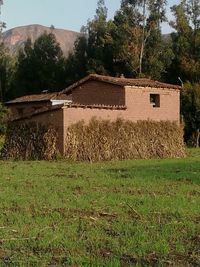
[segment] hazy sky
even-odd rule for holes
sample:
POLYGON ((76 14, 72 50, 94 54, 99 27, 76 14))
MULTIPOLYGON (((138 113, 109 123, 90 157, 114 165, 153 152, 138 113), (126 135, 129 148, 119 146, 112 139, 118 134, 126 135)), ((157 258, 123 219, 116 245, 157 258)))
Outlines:
MULTIPOLYGON (((88 19, 92 19, 95 13, 97 0, 44 0, 4 0, 4 4, 2 8, 2 20, 6 22, 8 29, 18 26, 32 24, 40 24, 46 26, 54 25, 57 28, 62 28, 76 31, 80 30, 81 26, 86 24, 88 19)), ((110 19, 114 15, 115 11, 119 8, 121 0, 105 0, 108 10, 110 19)), ((176 3, 180 2, 180 0, 168 0, 168 6, 171 6, 176 3)), ((169 26, 163 24, 163 32, 170 32, 169 26)))

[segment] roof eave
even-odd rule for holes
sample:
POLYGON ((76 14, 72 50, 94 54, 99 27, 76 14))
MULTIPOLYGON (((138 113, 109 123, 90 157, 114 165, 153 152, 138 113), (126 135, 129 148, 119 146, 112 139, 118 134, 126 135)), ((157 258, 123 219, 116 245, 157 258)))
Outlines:
POLYGON ((60 105, 51 106, 48 108, 47 109, 43 108, 40 109, 36 111, 34 111, 30 113, 20 116, 13 118, 11 117, 9 120, 9 122, 19 121, 22 120, 29 119, 35 116, 43 114, 48 112, 57 110, 63 108, 64 104, 60 104, 60 105))

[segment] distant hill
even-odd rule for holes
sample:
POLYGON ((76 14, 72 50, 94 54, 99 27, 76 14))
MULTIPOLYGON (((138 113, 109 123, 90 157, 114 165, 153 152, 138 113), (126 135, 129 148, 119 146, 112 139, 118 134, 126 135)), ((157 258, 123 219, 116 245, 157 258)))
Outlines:
POLYGON ((8 30, 3 33, 3 41, 5 44, 10 50, 12 54, 16 54, 18 50, 24 46, 24 44, 28 38, 31 38, 32 42, 33 42, 46 31, 48 33, 53 32, 55 35, 58 42, 59 42, 65 56, 66 56, 70 53, 69 52, 73 50, 74 43, 76 40, 81 34, 77 32, 61 29, 51 29, 50 27, 46 27, 41 25, 27 25, 29 26, 24 26, 18 27, 8 30))
MULTIPOLYGON (((46 27, 41 25, 36 24, 34 25, 30 25, 17 27, 6 31, 3 34, 3 41, 5 44, 10 50, 11 54, 16 54, 20 48, 23 48, 24 44, 28 38, 32 38, 31 39, 34 44, 34 41, 46 31, 48 33, 53 32, 55 35, 58 42, 59 43, 64 54, 66 57, 69 53, 69 52, 73 50, 74 44, 77 38, 77 37, 81 36, 81 33, 63 29, 51 29, 50 27, 46 27)), ((163 34, 163 40, 168 41, 172 38, 171 37, 170 34, 163 34)))

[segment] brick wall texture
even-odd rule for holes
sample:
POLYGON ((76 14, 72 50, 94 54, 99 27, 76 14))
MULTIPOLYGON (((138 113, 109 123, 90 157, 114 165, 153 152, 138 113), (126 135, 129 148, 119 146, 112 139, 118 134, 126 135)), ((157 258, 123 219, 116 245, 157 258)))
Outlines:
POLYGON ((108 83, 89 80, 83 84, 79 86, 72 91, 72 101, 75 103, 90 105, 93 104, 114 105, 125 105, 125 88, 117 85, 113 85, 108 83))

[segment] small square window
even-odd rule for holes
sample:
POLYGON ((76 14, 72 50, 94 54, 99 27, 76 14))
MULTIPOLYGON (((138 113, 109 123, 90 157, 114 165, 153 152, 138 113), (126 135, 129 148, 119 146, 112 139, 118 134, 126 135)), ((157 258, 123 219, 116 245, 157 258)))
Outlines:
POLYGON ((153 107, 160 107, 160 95, 158 94, 150 94, 150 103, 152 106, 153 107))

